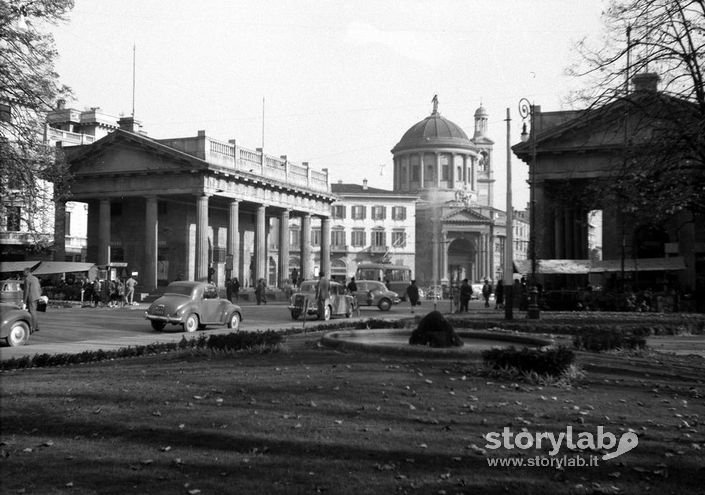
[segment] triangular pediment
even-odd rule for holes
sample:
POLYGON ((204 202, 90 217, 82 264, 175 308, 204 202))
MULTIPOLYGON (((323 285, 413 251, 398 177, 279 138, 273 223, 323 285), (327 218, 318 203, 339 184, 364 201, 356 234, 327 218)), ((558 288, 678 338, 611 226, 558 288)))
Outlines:
POLYGON ((542 115, 542 126, 535 137, 511 147, 515 154, 525 160, 529 159, 534 146, 537 153, 558 153, 568 151, 585 152, 598 149, 612 149, 624 147, 626 132, 631 142, 645 141, 650 139, 655 128, 664 126, 660 119, 662 114, 675 115, 682 114, 686 120, 690 113, 692 104, 683 100, 658 93, 635 94, 628 100, 616 100, 601 107, 583 111, 551 112, 542 115), (566 119, 561 114, 571 117, 566 119))
POLYGON ((208 166, 206 162, 200 159, 164 145, 146 136, 121 130, 117 130, 107 136, 89 145, 71 147, 65 149, 67 159, 71 166, 71 171, 74 176, 105 175, 127 175, 137 173, 157 174, 162 173, 206 170, 208 166))
POLYGON ((445 223, 486 223, 490 222, 490 218, 473 209, 470 206, 465 208, 462 208, 449 212, 443 216, 442 221, 445 223))

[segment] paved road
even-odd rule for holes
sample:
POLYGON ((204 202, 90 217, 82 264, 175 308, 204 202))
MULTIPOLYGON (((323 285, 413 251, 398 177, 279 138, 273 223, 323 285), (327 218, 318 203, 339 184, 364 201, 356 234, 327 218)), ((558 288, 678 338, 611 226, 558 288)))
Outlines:
MULTIPOLYGON (((164 332, 154 332, 144 316, 147 304, 121 308, 48 308, 47 312, 39 314, 40 331, 32 334, 28 345, 14 348, 4 347, 0 348, 0 360, 36 354, 76 353, 86 350, 111 350, 130 346, 143 345, 158 342, 178 342, 185 335, 180 326, 168 325, 164 332)), ((242 330, 258 330, 290 328, 304 325, 302 320, 293 321, 284 302, 277 302, 259 306, 253 303, 244 302, 242 306, 243 314, 242 330)), ((402 315, 409 314, 409 306, 404 304, 393 307, 389 312, 381 312, 375 307, 361 308, 360 318, 397 318, 402 315)), ((224 327, 214 326, 206 329, 207 333, 228 333, 232 331, 224 327)), ((305 326, 309 328, 316 325, 316 321, 307 321, 305 326)))
MULTIPOLYGON (((28 345, 14 348, 0 347, 0 360, 36 354, 78 353, 87 350, 112 350, 130 346, 145 345, 157 342, 179 342, 183 336, 193 336, 182 332, 181 327, 169 325, 165 332, 154 332, 144 316, 147 304, 117 309, 101 308, 49 308, 46 313, 39 313, 41 331, 33 334, 28 345)), ((250 302, 242 302, 244 318, 241 330, 285 329, 303 325, 302 320, 292 321, 284 302, 277 302, 259 306, 250 302)), ((692 336, 674 336, 650 337, 647 344, 654 350, 679 354, 694 354, 705 357, 705 335, 692 336)), ((382 312, 374 307, 361 308, 360 318, 397 318, 410 315, 409 305, 403 303, 394 307, 388 312, 382 312)), ((498 312, 492 309, 485 309, 480 301, 470 301, 471 315, 479 317, 497 317, 498 312)), ((207 327, 205 333, 230 333, 226 327, 207 327)), ((436 308, 445 313, 450 311, 449 301, 441 301, 436 308)), ((424 301, 420 311, 425 313, 433 309, 433 301, 424 301)), ((308 321, 305 326, 311 328, 317 325, 316 321, 308 321)))

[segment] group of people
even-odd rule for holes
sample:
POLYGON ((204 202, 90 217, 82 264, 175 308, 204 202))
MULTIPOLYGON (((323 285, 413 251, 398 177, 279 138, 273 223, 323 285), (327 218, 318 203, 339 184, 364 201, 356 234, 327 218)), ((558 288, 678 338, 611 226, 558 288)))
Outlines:
POLYGON ((125 280, 118 278, 112 280, 98 279, 92 281, 85 278, 82 283, 83 298, 82 299, 84 304, 92 307, 97 307, 101 305, 109 307, 122 307, 135 304, 134 297, 137 280, 131 276, 125 280))

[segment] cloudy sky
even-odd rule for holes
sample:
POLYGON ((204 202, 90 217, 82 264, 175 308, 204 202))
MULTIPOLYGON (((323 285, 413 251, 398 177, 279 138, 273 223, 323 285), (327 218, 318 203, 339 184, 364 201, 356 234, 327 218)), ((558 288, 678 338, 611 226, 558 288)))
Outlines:
MULTIPOLYGON (((390 151, 408 128, 430 114, 432 96, 438 94, 440 114, 461 126, 471 137, 474 125, 473 113, 481 103, 489 113, 489 136, 496 141, 494 157, 496 184, 495 206, 504 209, 506 158, 506 108, 512 112, 511 144, 519 142, 520 122, 516 105, 523 96, 547 110, 565 109, 565 97, 582 83, 564 76, 565 68, 577 59, 572 46, 581 38, 600 36, 602 1, 546 0, 294 0, 109 0, 99 1, 77 0, 68 22, 53 29, 60 57, 56 66, 62 82, 74 90, 73 108, 101 107, 104 112, 117 116, 133 112, 133 46, 136 46, 135 114, 150 136, 157 138, 194 136, 202 128, 214 139, 237 139, 240 145, 253 149, 264 144, 265 152, 276 156, 285 154, 294 162, 308 161, 315 169, 329 168, 332 181, 358 182, 367 177, 371 186, 392 189, 392 156, 390 151)), ((514 206, 524 207, 528 199, 526 165, 513 158, 514 206)))

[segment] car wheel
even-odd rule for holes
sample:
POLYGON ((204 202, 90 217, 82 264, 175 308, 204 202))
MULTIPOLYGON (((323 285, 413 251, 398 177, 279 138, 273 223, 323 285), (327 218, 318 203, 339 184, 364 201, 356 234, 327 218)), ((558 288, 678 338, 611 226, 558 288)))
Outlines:
POLYGON ((300 312, 296 310, 292 310, 294 311, 291 311, 291 318, 294 320, 298 320, 298 319, 300 316, 300 312))
POLYGON ((24 345, 28 342, 30 333, 30 329, 28 324, 24 321, 17 321, 12 324, 9 333, 6 340, 9 346, 15 347, 17 346, 24 345))
POLYGON ((378 303, 378 308, 382 311, 389 311, 391 308, 392 304, 390 300, 388 299, 383 299, 378 303))
POLYGON ((230 317, 227 326, 231 329, 236 331, 239 329, 240 321, 240 314, 236 312, 233 312, 230 317))
POLYGON ((199 321, 198 316, 194 314, 190 314, 186 319, 183 324, 184 331, 190 333, 196 331, 199 326, 199 321))
POLYGON ((322 317, 319 314, 319 319, 326 321, 330 320, 332 312, 331 308, 329 305, 325 305, 322 317))
POLYGON ((159 321, 153 321, 155 320, 151 321, 151 325, 154 331, 161 331, 165 328, 166 324, 165 322, 159 321))

